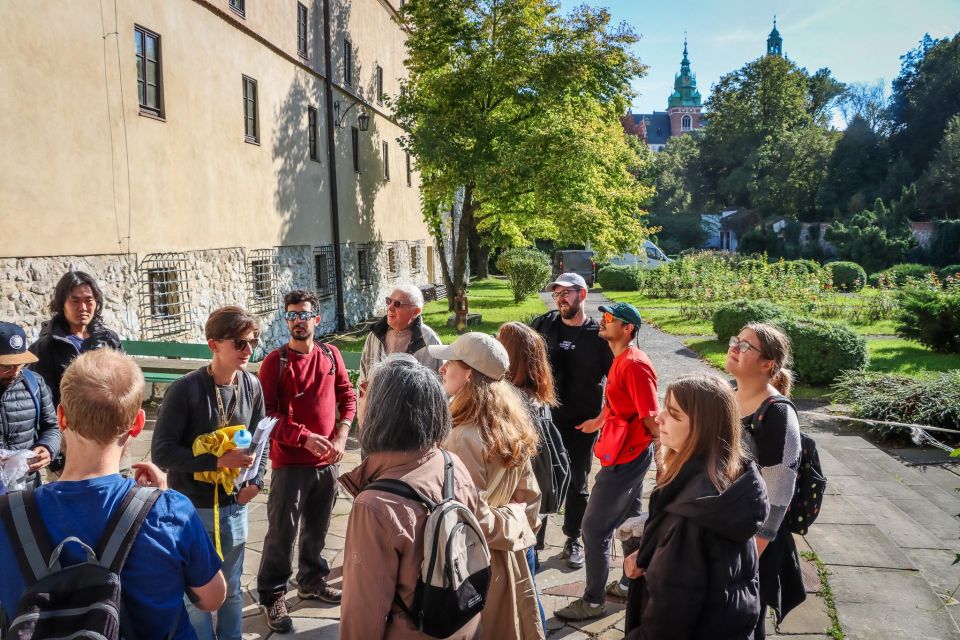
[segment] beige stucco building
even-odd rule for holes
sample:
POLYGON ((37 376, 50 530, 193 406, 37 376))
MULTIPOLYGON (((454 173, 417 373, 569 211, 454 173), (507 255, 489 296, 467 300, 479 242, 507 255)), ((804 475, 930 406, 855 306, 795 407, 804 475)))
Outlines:
POLYGON ((404 33, 395 19, 400 0, 326 0, 213 0, 1 0, 0 9, 0 135, 4 150, 0 157, 0 319, 21 322, 35 335, 56 281, 68 267, 88 270, 101 281, 107 297, 106 322, 126 338, 201 341, 203 322, 211 309, 232 302, 261 312, 269 340, 285 334, 277 312, 281 293, 295 287, 316 288, 323 297, 323 328, 336 329, 339 288, 345 325, 373 314, 393 283, 435 281, 433 245, 420 213, 419 178, 397 139, 402 133, 381 95, 397 94, 404 73, 404 33))

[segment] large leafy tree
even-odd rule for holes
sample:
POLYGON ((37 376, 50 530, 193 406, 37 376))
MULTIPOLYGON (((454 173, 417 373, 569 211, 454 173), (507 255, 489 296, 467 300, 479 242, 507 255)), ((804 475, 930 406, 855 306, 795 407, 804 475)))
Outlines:
POLYGON ((890 155, 887 140, 875 131, 870 122, 858 112, 850 121, 831 154, 826 176, 817 195, 818 206, 824 212, 837 214, 856 213, 866 208, 866 204, 886 195, 885 183, 890 155))
POLYGON ((415 155, 423 178, 424 215, 440 241, 441 211, 451 210, 457 198, 461 209, 452 264, 442 266, 450 297, 466 281, 468 248, 481 257, 478 267, 485 269, 484 252, 496 244, 528 243, 536 236, 592 243, 601 254, 635 247, 647 233, 640 205, 650 194, 630 173, 642 162, 625 139, 617 117, 626 110, 630 81, 645 69, 628 50, 638 37, 625 25, 611 25, 609 12, 582 7, 563 17, 549 0, 446 0, 442 2, 410 2, 400 13, 408 33, 406 65, 410 74, 395 102, 397 115, 407 132, 403 144, 415 155))
POLYGON ((856 261, 869 273, 874 273, 894 264, 906 261, 908 252, 918 244, 912 234, 909 222, 918 216, 916 189, 904 187, 899 199, 892 202, 889 209, 879 197, 871 209, 854 214, 847 223, 835 222, 827 230, 825 236, 834 246, 840 259, 856 261))
POLYGON ((901 57, 901 72, 894 81, 889 110, 889 118, 893 133, 891 143, 895 152, 902 154, 906 165, 912 169, 914 178, 922 173, 934 155, 949 120, 960 113, 960 33, 952 38, 935 40, 926 35, 917 47, 901 57))
POLYGON ((948 123, 944 136, 936 152, 920 182, 920 190, 921 198, 928 212, 949 219, 960 219, 960 116, 954 116, 948 123))
POLYGON ((708 124, 704 131, 702 150, 702 163, 709 188, 719 202, 757 209, 762 213, 812 217, 816 208, 815 194, 822 181, 834 140, 826 127, 831 106, 843 90, 843 85, 834 80, 828 69, 821 69, 812 76, 785 58, 769 55, 753 61, 720 79, 707 102, 708 124))

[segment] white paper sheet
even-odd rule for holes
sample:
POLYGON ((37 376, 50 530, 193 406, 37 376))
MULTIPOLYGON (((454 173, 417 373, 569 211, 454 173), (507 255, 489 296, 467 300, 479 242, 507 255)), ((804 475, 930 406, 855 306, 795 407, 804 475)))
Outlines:
POLYGON ((254 431, 250 447, 254 456, 254 461, 252 466, 246 469, 242 469, 240 475, 236 478, 235 485, 238 490, 243 483, 254 478, 257 474, 262 458, 267 453, 269 445, 270 435, 277 422, 277 418, 267 416, 263 418, 259 423, 254 431))

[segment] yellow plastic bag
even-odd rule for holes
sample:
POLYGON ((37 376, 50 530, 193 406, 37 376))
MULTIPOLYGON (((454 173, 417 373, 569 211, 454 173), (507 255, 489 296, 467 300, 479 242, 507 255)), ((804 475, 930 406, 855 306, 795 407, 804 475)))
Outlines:
MULTIPOLYGON (((221 559, 223 558, 220 537, 219 510, 219 489, 222 485, 227 496, 233 493, 235 480, 242 470, 238 468, 231 468, 219 467, 215 470, 195 472, 194 479, 201 482, 215 484, 214 509, 214 539, 216 550, 221 559)), ((246 428, 243 424, 223 427, 212 432, 197 437, 193 442, 192 449, 194 456, 213 454, 218 458, 228 451, 237 447, 233 439, 235 433, 246 428)))

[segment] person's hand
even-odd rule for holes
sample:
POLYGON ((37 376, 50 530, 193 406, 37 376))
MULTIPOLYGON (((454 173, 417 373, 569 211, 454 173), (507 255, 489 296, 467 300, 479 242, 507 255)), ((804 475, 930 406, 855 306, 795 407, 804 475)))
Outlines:
POLYGON ((601 421, 598 416, 598 418, 589 419, 576 426, 575 428, 580 431, 587 434, 594 433, 599 429, 601 425, 601 421))
POLYGON ((633 552, 633 553, 625 557, 623 565, 624 573, 628 578, 635 579, 644 575, 645 569, 638 567, 636 562, 637 560, 638 552, 633 552))
POLYGON ((237 497, 237 503, 241 505, 247 504, 249 502, 259 494, 260 488, 254 484, 250 484, 238 490, 237 497))
POLYGON ((254 460, 254 456, 250 454, 244 449, 235 449, 228 450, 218 458, 217 468, 247 468, 253 465, 254 460))
POLYGON ((163 490, 168 489, 167 479, 166 475, 161 469, 151 462, 144 461, 132 464, 131 467, 135 473, 134 477, 137 483, 142 486, 153 487, 163 490))
POLYGON ((330 441, 330 449, 327 455, 323 459, 324 464, 336 464, 340 462, 344 454, 346 446, 346 438, 338 438, 330 441))
POLYGON ((303 446, 314 455, 322 459, 325 459, 333 455, 333 445, 330 440, 316 433, 312 433, 307 436, 303 446))
POLYGON ((35 472, 47 466, 51 463, 51 456, 49 450, 44 446, 40 446, 38 445, 31 450, 37 455, 29 461, 28 472, 35 472))

